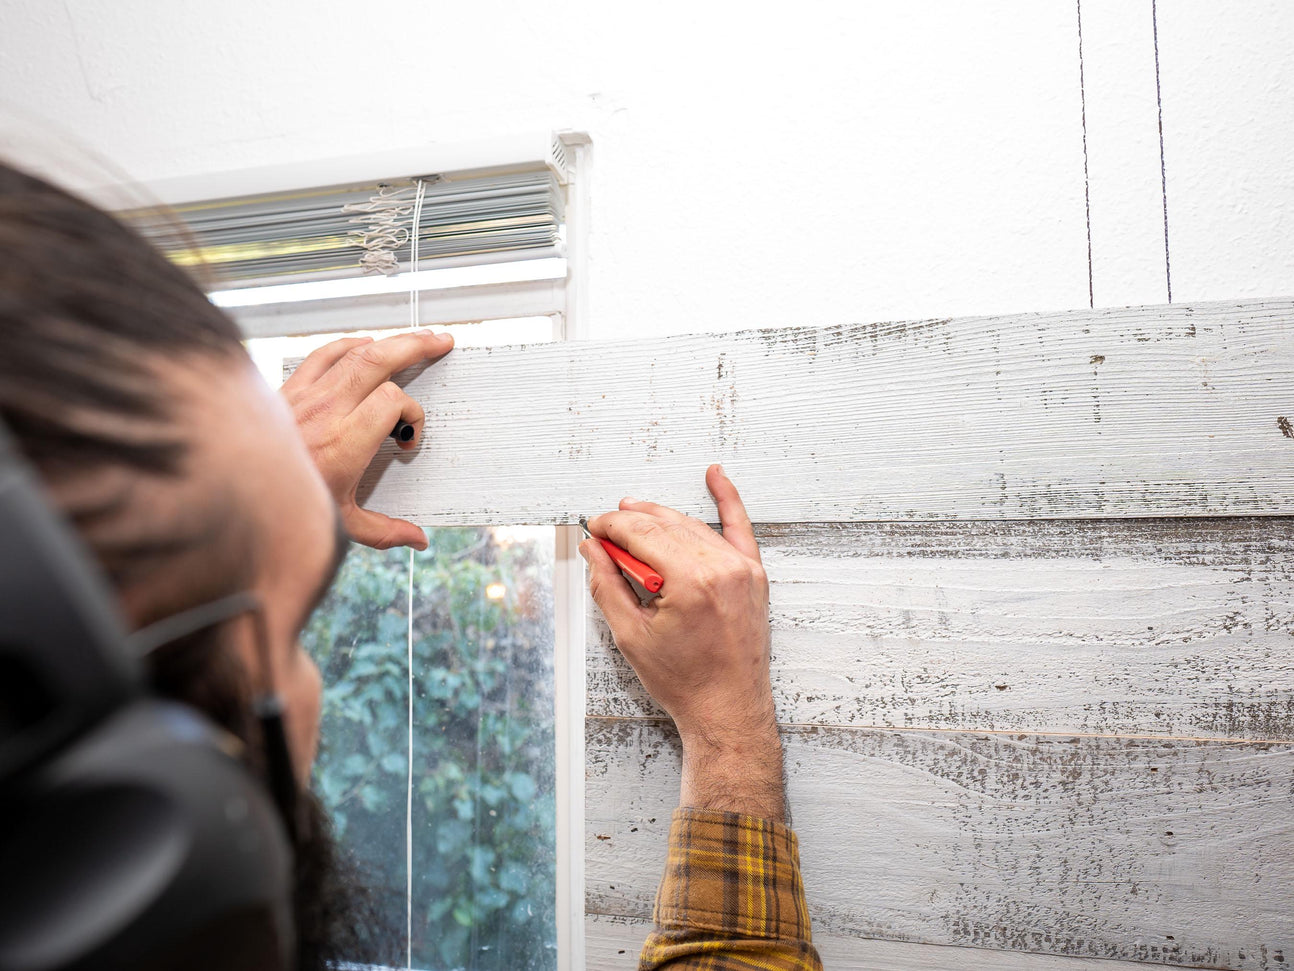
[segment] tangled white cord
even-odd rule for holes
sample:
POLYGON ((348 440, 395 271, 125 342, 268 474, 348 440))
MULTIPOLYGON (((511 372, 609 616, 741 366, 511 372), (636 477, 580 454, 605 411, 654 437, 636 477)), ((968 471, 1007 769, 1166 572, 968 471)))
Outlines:
POLYGON ((393 187, 384 185, 379 187, 377 193, 365 202, 346 203, 340 211, 353 217, 348 221, 363 226, 353 232, 354 242, 365 250, 358 263, 366 273, 396 274, 400 268, 397 252, 409 242, 412 236, 409 226, 410 217, 417 218, 421 212, 415 214, 415 208, 420 209, 425 186, 424 180, 418 180, 416 186, 393 187), (416 193, 413 198, 408 197, 410 192, 416 193))

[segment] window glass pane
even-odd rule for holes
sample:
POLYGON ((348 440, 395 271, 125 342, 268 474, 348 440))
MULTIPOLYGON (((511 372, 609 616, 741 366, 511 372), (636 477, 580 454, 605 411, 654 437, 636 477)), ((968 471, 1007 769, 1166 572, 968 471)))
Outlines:
MULTIPOLYGON (((342 842, 364 867, 387 929, 403 942, 407 907, 412 907, 412 963, 418 968, 545 969, 555 968, 555 759, 553 681, 553 614, 554 532, 550 527, 429 529, 429 549, 412 557, 413 706, 412 897, 406 897, 406 824, 408 729, 409 552, 354 548, 329 598, 313 617, 305 639, 325 675, 323 746, 316 767, 316 787, 335 820, 342 842)), ((351 960, 370 961, 374 955, 356 954, 351 960)))
POLYGON ((320 745, 313 776, 315 790, 332 819, 340 842, 360 864, 360 882, 372 893, 379 919, 370 953, 352 956, 356 960, 372 960, 383 954, 403 953, 406 922, 406 876, 407 712, 408 704, 407 653, 409 550, 378 551, 353 544, 328 597, 315 612, 302 638, 303 647, 316 659, 324 682, 320 745))
POLYGON ((554 529, 444 528, 429 530, 430 548, 414 556, 414 744, 415 790, 413 825, 414 961, 424 967, 538 971, 555 967, 555 753, 553 687, 553 623, 554 529))

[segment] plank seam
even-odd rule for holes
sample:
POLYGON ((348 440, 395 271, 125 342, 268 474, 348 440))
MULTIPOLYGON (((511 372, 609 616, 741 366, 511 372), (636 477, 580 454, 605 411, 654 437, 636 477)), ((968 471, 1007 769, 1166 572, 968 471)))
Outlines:
MULTIPOLYGON (((902 726, 866 724, 830 724, 778 721, 777 728, 796 729, 812 729, 828 731, 867 731, 941 734, 1006 736, 1010 737, 1125 740, 1139 740, 1173 742, 1191 742, 1224 745, 1275 745, 1294 744, 1294 738, 1269 738, 1213 737, 1147 734, 1116 734, 1080 732, 1035 731, 929 727, 920 725, 902 726)), ((641 716, 585 714, 586 721, 673 725, 672 720, 663 716, 641 716)))

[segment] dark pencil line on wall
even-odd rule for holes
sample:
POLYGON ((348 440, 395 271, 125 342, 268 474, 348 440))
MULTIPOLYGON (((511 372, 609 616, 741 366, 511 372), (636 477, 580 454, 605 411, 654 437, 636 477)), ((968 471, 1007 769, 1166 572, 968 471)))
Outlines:
POLYGON ((1085 189, 1085 207, 1087 242, 1087 262, 1089 289, 1089 306, 1094 308, 1093 265, 1090 202, 1090 183, 1086 123, 1085 84, 1084 69, 1081 6, 1081 0, 1076 0, 1078 36, 1078 54, 1080 81, 1080 96, 1085 189))
POLYGON ((1161 186, 1163 206, 1164 241, 1166 285, 1168 303, 1172 303, 1171 272, 1169 249, 1169 228, 1167 198, 1163 124, 1162 100, 1157 23, 1157 0, 1152 0, 1152 24, 1154 43, 1155 68, 1161 174, 1161 186))

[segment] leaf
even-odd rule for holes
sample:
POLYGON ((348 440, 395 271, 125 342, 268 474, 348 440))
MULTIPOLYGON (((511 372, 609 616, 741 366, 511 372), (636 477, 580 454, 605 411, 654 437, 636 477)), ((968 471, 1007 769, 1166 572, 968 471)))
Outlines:
POLYGON ((371 784, 366 784, 360 788, 360 799, 363 807, 371 812, 384 808, 386 801, 385 795, 381 789, 371 784))
POLYGON ((487 885, 491 883, 493 878, 492 867, 496 857, 495 851, 488 846, 476 845, 470 850, 470 873, 474 882, 479 885, 487 885))
POLYGON ((370 760, 363 755, 358 753, 352 753, 346 757, 342 763, 341 768, 348 776, 360 776, 364 774, 370 764, 370 760))
POLYGON ((523 802, 528 802, 535 798, 538 790, 534 779, 529 775, 519 772, 510 772, 508 776, 508 785, 514 797, 523 802))
POLYGON ((448 855, 460 853, 470 844, 474 830, 471 825, 461 820, 451 818, 442 820, 437 827, 436 846, 437 852, 443 855, 448 855))
POLYGON ((500 869, 498 882, 500 887, 515 895, 523 893, 527 885, 528 870, 515 860, 507 860, 500 869))
POLYGON ((401 775, 407 775, 406 768, 407 763, 404 754, 399 752, 392 752, 383 756, 380 763, 383 770, 390 774, 401 775))
POLYGON ((437 943, 437 949, 445 967, 460 968, 468 964, 464 959, 470 933, 471 917, 468 910, 466 923, 459 919, 459 912, 456 908, 453 915, 455 923, 444 925, 437 943))
POLYGON ((453 905, 453 898, 446 896, 442 896, 432 901, 426 909, 426 919, 429 924, 434 924, 440 921, 449 911, 453 905))

